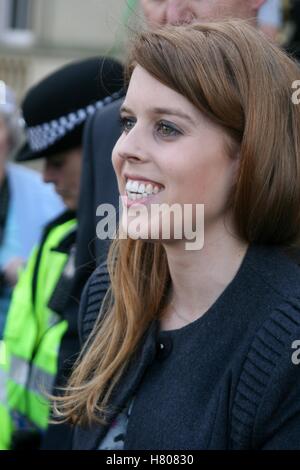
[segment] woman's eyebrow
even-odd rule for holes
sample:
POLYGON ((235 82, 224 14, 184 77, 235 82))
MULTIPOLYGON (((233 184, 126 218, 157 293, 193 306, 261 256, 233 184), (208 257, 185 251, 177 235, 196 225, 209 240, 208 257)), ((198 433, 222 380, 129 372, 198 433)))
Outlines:
POLYGON ((122 105, 120 109, 120 113, 125 112, 130 114, 134 114, 132 110, 131 110, 127 107, 123 105, 122 105))
MULTIPOLYGON (((192 118, 187 114, 178 109, 172 108, 168 108, 154 107, 156 108, 151 108, 147 111, 150 113, 159 115, 161 114, 180 117, 188 121, 195 126, 196 126, 196 124, 192 118)), ((120 109, 120 112, 126 112, 130 114, 134 114, 132 110, 131 110, 127 107, 123 105, 120 109)))
POLYGON ((177 116, 182 118, 190 122, 191 124, 196 125, 196 124, 192 118, 187 114, 178 109, 172 108, 166 108, 156 107, 150 110, 155 114, 161 114, 177 116))

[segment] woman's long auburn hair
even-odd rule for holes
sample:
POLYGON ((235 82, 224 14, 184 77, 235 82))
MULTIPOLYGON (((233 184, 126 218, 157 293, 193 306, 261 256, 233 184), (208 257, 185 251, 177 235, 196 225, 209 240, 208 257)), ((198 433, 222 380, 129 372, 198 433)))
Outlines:
MULTIPOLYGON (((239 148, 240 166, 231 201, 235 221, 240 237, 250 243, 276 244, 286 247, 299 245, 300 222, 300 108, 292 102, 292 83, 300 77, 300 72, 296 63, 277 47, 269 42, 263 35, 243 21, 228 20, 221 22, 189 25, 139 33, 133 41, 127 67, 127 82, 137 63, 160 82, 186 97, 196 108, 225 129, 239 148)), ((89 339, 76 363, 63 397, 57 399, 55 408, 60 418, 81 424, 105 421, 112 392, 125 370, 143 335, 153 320, 157 319, 162 311, 170 278, 165 252, 161 244, 138 240, 114 240, 109 253, 108 262, 111 284, 97 322, 89 339)))

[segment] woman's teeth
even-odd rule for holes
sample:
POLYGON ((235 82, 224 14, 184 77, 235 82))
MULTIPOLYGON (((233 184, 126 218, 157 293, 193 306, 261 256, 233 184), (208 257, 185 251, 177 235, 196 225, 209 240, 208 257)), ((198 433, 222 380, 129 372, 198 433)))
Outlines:
POLYGON ((140 199, 154 195, 161 191, 164 189, 159 187, 159 186, 148 183, 147 184, 132 180, 128 180, 125 187, 127 194, 128 198, 132 200, 140 199))

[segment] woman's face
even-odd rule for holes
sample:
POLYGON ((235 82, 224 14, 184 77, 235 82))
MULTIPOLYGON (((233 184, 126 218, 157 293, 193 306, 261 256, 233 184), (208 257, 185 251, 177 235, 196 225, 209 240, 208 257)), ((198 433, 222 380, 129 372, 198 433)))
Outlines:
POLYGON ((0 117, 0 164, 4 164, 4 163, 9 152, 9 135, 8 131, 7 126, 3 117, 1 115, 0 117))
MULTIPOLYGON (((176 203, 183 207, 184 204, 204 204, 206 227, 224 218, 228 200, 235 178, 238 163, 238 159, 227 154, 229 138, 221 128, 211 122, 192 104, 183 96, 155 79, 143 67, 137 66, 132 75, 126 97, 121 109, 121 117, 123 128, 122 134, 114 148, 112 158, 118 181, 119 190, 126 207, 132 209, 141 205, 148 208, 148 223, 158 224, 159 220, 149 216, 151 205, 165 203, 170 206, 176 203), (138 191, 143 193, 143 197, 134 194, 138 191), (146 197, 147 190, 151 194, 146 197)), ((135 239, 134 229, 130 229, 129 236, 135 239)), ((150 233, 145 219, 144 232, 150 233)))

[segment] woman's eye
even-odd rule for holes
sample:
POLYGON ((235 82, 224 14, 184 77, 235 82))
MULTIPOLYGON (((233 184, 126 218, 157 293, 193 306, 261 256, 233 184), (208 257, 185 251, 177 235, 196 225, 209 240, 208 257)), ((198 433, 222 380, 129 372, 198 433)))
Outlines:
MULTIPOLYGON (((159 121, 155 126, 155 131, 158 132, 160 136, 165 137, 173 137, 178 135, 182 133, 172 124, 165 121, 159 121)), ((123 132, 127 133, 131 131, 131 129, 135 126, 136 122, 135 118, 123 116, 124 117, 120 117, 120 121, 121 127, 123 132)))
POLYGON ((157 126, 157 129, 160 134, 165 137, 172 137, 178 135, 182 133, 173 125, 165 122, 159 122, 157 126))
POLYGON ((123 132, 128 132, 134 127, 135 121, 133 118, 123 117, 121 117, 120 120, 121 127, 123 132))

